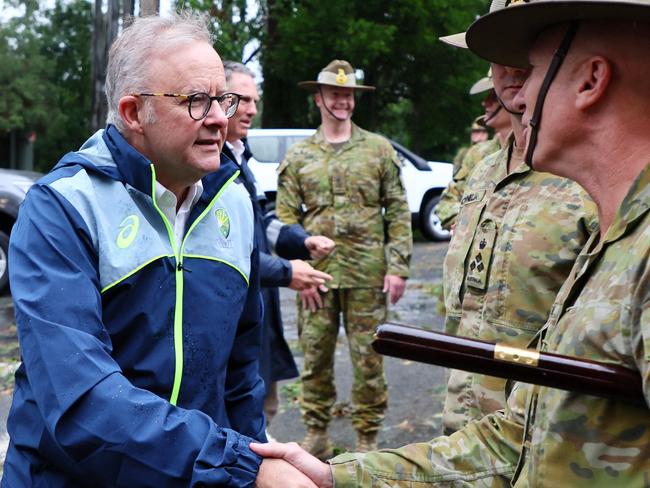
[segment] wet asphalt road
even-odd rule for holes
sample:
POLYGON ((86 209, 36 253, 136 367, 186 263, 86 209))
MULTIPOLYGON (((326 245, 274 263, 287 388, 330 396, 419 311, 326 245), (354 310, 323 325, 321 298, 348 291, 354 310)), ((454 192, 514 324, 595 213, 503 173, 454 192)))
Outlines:
MULTIPOLYGON (((407 443, 427 440, 439 434, 443 396, 445 389, 445 369, 423 364, 387 357, 384 362, 389 392, 389 405, 382 431, 379 436, 379 448, 395 448, 407 443)), ((412 262, 412 277, 408 280, 405 295, 397 304, 389 309, 389 320, 441 331, 444 319, 436 313, 437 299, 434 292, 435 284, 440 284, 442 277, 442 263, 447 247, 447 243, 416 242, 412 262)), ((337 450, 341 451, 354 449, 355 433, 348 413, 352 377, 346 338, 341 328, 335 359, 335 373, 338 399, 334 411, 335 416, 330 427, 330 434, 337 450)), ((299 441, 304 435, 297 399, 299 384, 294 380, 281 382, 281 405, 279 413, 269 429, 272 436, 281 441, 299 441)), ((285 335, 293 351, 300 369, 302 365, 302 354, 297 343, 295 292, 282 288, 281 295, 285 335)))

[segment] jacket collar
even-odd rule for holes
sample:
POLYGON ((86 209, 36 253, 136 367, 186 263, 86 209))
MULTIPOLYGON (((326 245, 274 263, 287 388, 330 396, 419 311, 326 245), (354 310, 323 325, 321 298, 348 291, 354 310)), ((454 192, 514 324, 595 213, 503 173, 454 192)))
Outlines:
MULTIPOLYGON (((154 189, 151 167, 152 162, 130 145, 114 125, 109 124, 105 130, 100 130, 85 142, 79 151, 67 154, 56 166, 60 167, 75 164, 83 166, 88 172, 101 173, 111 178, 125 183, 144 193, 153 197, 154 189)), ((205 176, 202 180, 204 191, 201 200, 206 199, 210 200, 234 174, 238 169, 235 163, 222 153, 219 170, 205 176)))
MULTIPOLYGON (((351 136, 348 140, 346 144, 342 149, 344 150, 348 147, 356 144, 356 143, 365 139, 365 135, 363 130, 352 122, 352 127, 351 136)), ((325 138, 323 133, 323 129, 322 124, 312 136, 313 142, 317 144, 322 148, 326 150, 333 151, 332 145, 325 138)))

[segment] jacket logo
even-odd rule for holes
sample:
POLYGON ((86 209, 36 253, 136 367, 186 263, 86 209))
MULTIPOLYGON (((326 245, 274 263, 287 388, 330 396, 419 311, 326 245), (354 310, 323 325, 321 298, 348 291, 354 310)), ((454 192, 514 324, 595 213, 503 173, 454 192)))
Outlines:
POLYGON ((218 208, 215 212, 216 217, 219 229, 224 238, 228 238, 230 231, 230 220, 227 211, 223 208, 218 208))
POLYGON ((117 236, 116 243, 119 248, 124 249, 128 247, 132 244, 136 237, 139 227, 140 223, 140 219, 137 215, 133 214, 126 217, 120 224, 120 231, 117 236))

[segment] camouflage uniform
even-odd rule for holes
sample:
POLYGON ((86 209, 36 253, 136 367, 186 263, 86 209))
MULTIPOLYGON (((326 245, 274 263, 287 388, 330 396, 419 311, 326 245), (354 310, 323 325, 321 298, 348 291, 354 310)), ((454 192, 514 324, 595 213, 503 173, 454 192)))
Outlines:
POLYGON ((462 162, 467 154, 469 150, 472 146, 462 146, 457 152, 452 161, 453 167, 453 176, 458 172, 462 165, 462 162))
MULTIPOLYGON (((503 486, 504 477, 511 473, 513 487, 638 487, 650 485, 650 411, 647 405, 637 406, 626 402, 518 383, 508 399, 508 410, 491 414, 448 437, 437 438, 428 443, 414 444, 398 450, 339 456, 331 461, 336 487, 416 487, 443 481, 438 486, 503 486), (521 415, 517 414, 526 389, 528 398, 524 436, 520 438, 521 415), (514 461, 522 445, 518 469, 513 471, 514 461)), ((650 166, 646 166, 630 190, 605 236, 593 235, 578 258, 553 307, 539 343, 543 350, 624 366, 640 372, 644 385, 646 403, 650 405, 650 269, 647 262, 650 252, 650 166)))
POLYGON ((412 244, 410 216, 400 175, 399 162, 393 148, 387 140, 353 125, 351 139, 337 150, 325 140, 320 129, 312 136, 291 147, 279 169, 278 189, 276 206, 278 217, 287 224, 301 223, 308 233, 328 236, 337 242, 332 254, 314 263, 314 267, 333 275, 333 280, 327 284, 330 290, 324 297, 326 307, 315 312, 300 310, 300 340, 305 356, 302 376, 303 392, 301 403, 305 425, 325 428, 331 417, 330 409, 336 397, 333 379, 333 355, 339 326, 338 315, 343 312, 345 329, 348 336, 354 372, 353 400, 355 404, 352 421, 359 432, 377 432, 382 421, 387 399, 381 356, 377 355, 369 346, 374 328, 386 317, 386 298, 382 290, 385 274, 407 277, 412 244))
MULTIPOLYGON (((580 185, 567 179, 531 170, 522 160, 522 155, 513 149, 512 138, 509 145, 486 158, 477 165, 467 181, 455 232, 448 249, 443 271, 445 295, 446 317, 445 328, 448 333, 524 348, 546 321, 557 292, 568 275, 573 263, 589 237, 597 228, 596 206, 580 185), (513 170, 508 174, 508 158, 513 170)), ((452 432, 461 428, 470 420, 478 419, 505 406, 504 379, 456 370, 451 370, 443 417, 445 432, 452 432)))
POLYGON ((444 228, 448 229, 454 224, 460 208, 460 201, 463 195, 466 180, 471 173, 476 164, 489 155, 500 149, 500 144, 496 136, 493 139, 476 144, 470 147, 464 156, 461 164, 458 169, 454 168, 454 174, 453 179, 441 195, 440 201, 436 206, 435 213, 441 219, 441 224, 444 228))

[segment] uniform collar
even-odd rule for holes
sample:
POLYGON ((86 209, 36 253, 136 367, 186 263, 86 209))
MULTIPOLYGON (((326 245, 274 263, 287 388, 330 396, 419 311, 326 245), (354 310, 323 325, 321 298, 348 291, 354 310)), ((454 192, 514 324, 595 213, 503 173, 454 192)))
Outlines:
MULTIPOLYGON (((365 135, 363 130, 357 126, 353 121, 352 124, 351 136, 341 150, 345 150, 349 145, 353 145, 365 139, 365 135)), ((318 127, 316 133, 312 137, 314 142, 318 145, 325 150, 330 151, 334 151, 331 143, 326 140, 323 134, 323 130, 322 125, 318 127)))
POLYGON ((642 218, 646 215, 650 207, 650 165, 646 165, 639 175, 637 176, 620 206, 613 221, 603 239, 604 242, 611 242, 619 239, 624 235, 628 233, 628 229, 633 226, 642 218))

